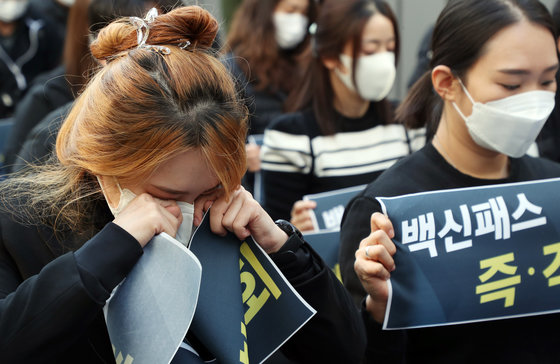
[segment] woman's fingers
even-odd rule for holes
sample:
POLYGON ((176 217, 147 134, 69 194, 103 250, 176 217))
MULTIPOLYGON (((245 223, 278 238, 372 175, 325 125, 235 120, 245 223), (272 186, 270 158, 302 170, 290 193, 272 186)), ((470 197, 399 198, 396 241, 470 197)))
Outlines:
POLYGON ((194 203, 193 224, 198 227, 202 221, 204 215, 217 199, 224 195, 224 189, 220 188, 210 193, 202 195, 197 198, 194 203))
POLYGON ((383 230, 390 238, 394 238, 394 231, 393 226, 391 222, 387 216, 378 212, 372 214, 370 221, 370 225, 371 231, 383 230))
POLYGON ((314 227, 311 215, 311 210, 316 207, 316 202, 309 200, 302 200, 295 202, 292 208, 290 222, 295 226, 301 231, 310 231, 314 230, 314 227))
POLYGON ((154 235, 164 232, 175 237, 178 228, 182 222, 182 215, 180 209, 175 201, 163 200, 157 199, 145 193, 138 196, 129 203, 118 216, 114 219, 114 223, 118 225, 129 233, 138 240, 143 247, 149 242, 154 235))

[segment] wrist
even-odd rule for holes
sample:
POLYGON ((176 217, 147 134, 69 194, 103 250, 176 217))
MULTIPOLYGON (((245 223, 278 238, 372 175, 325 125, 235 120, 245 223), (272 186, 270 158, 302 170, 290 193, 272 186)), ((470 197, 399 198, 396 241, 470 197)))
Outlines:
POLYGON ((285 220, 280 219, 275 221, 276 229, 275 228, 276 233, 275 235, 278 242, 275 246, 268 250, 267 253, 271 254, 272 253, 278 252, 293 235, 297 235, 303 241, 301 232, 293 225, 289 222, 285 220))
POLYGON ((386 305, 382 305, 376 304, 372 297, 368 294, 366 298, 366 310, 377 323, 382 324, 384 320, 386 305))

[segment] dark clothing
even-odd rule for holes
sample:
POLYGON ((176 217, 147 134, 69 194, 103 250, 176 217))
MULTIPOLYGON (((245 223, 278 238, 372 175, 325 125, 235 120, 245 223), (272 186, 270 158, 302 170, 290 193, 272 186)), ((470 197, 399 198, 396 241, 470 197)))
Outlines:
POLYGON ((359 118, 348 118, 340 115, 342 130, 331 136, 323 136, 312 110, 286 114, 275 120, 265 133, 264 143, 261 151, 264 192, 264 208, 275 219, 280 218, 289 219, 292 205, 305 195, 367 184, 398 160, 421 148, 424 144, 424 129, 410 130, 399 124, 387 124, 377 116, 372 103, 365 115, 359 118))
POLYGON ((32 129, 44 118, 52 111, 66 104, 74 99, 71 88, 67 80, 64 76, 64 67, 60 66, 51 71, 37 77, 36 81, 17 106, 13 116, 14 124, 11 131, 4 148, 5 168, 9 170, 18 157, 18 153, 22 147, 32 129))
MULTIPOLYGON (((266 128, 274 119, 283 114, 284 103, 288 95, 281 90, 273 90, 270 87, 262 90, 255 89, 255 85, 254 80, 250 80, 237 62, 248 62, 242 58, 236 57, 233 53, 229 53, 223 57, 222 61, 232 74, 239 91, 243 96, 244 100, 249 112, 249 135, 257 135, 262 136, 266 128)), ((261 190, 261 186, 256 181, 261 177, 257 177, 255 173, 247 171, 243 178, 242 182, 243 186, 255 196, 260 196, 261 190)))
POLYGON ((51 112, 32 129, 29 133, 16 157, 15 161, 11 167, 11 172, 17 172, 29 164, 39 164, 43 163, 52 156, 54 149, 58 132, 63 122, 70 111, 73 102, 69 102, 51 112))
MULTIPOLYGON (((8 213, 0 214, 0 333, 0 363, 115 363, 105 324, 102 309, 111 292, 126 276, 143 253, 142 246, 127 232, 111 222, 113 218, 104 200, 96 200, 90 232, 79 237, 75 231, 59 231, 55 234, 47 225, 24 225, 19 223, 8 213)), ((304 299, 319 312, 280 349, 289 357, 297 357, 299 361, 307 363, 344 362, 356 363, 361 360, 365 346, 365 337, 363 325, 350 297, 335 276, 309 246, 293 235, 279 252, 270 256, 304 299)))
POLYGON ((52 23, 54 29, 57 33, 57 37, 62 40, 65 39, 67 20, 69 12, 69 7, 65 6, 54 0, 31 0, 29 5, 30 11, 34 18, 40 19, 43 18, 52 23))
MULTIPOLYGON (((531 363, 560 363, 560 352, 556 349, 560 338, 560 315, 556 314, 515 319, 498 320, 479 323, 406 330, 382 331, 381 326, 372 320, 367 313, 363 312, 368 338, 367 358, 369 363, 382 358, 389 362, 448 363, 493 363, 502 362, 531 363)), ((525 156, 516 159, 510 158, 510 174, 508 178, 492 180, 475 178, 464 174, 452 167, 437 151, 432 144, 428 144, 423 149, 400 161, 385 172, 347 205, 342 223, 340 261, 343 281, 358 305, 366 295, 354 271, 354 254, 361 240, 370 234, 370 217, 373 212, 381 212, 381 207, 374 197, 381 196, 387 197, 427 191, 528 181, 560 176, 560 165, 544 159, 525 156)))
POLYGON ((0 37, 0 80, 0 118, 10 116, 18 102, 23 96, 31 83, 36 76, 55 67, 60 64, 63 45, 63 41, 48 20, 36 20, 29 14, 18 20, 14 34, 8 37, 0 37))
POLYGON ((271 121, 283 113, 283 106, 284 102, 287 97, 286 93, 280 90, 274 90, 270 89, 258 90, 254 88, 255 82, 247 77, 237 62, 246 62, 246 60, 240 58, 230 53, 223 57, 222 61, 231 73, 236 81, 239 90, 243 93, 249 112, 249 135, 262 134, 271 121))
MULTIPOLYGON (((551 114, 547 120, 536 141, 537 145, 538 145, 539 155, 545 158, 552 160, 556 162, 560 162, 560 90, 557 90, 555 97, 555 106, 551 114)), ((560 82, 560 73, 556 73, 556 81, 558 85, 560 82)))

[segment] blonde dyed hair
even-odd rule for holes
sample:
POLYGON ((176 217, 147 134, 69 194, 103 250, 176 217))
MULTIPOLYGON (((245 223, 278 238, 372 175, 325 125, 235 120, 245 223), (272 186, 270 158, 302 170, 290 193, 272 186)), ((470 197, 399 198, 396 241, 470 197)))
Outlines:
POLYGON ((150 25, 146 44, 166 46, 170 51, 168 55, 153 49, 137 47, 137 27, 128 19, 117 20, 103 29, 91 46, 93 56, 106 62, 77 99, 59 132, 56 144, 57 161, 49 166, 34 169, 26 175, 10 178, 8 184, 13 188, 24 185, 29 192, 19 191, 30 196, 35 213, 42 209, 40 215, 52 218, 71 226, 83 220, 84 213, 92 199, 99 198, 99 187, 94 179, 95 175, 115 176, 123 184, 147 177, 163 162, 183 151, 199 149, 218 178, 227 195, 238 187, 246 168, 245 141, 247 130, 247 109, 239 99, 231 76, 210 49, 218 29, 218 23, 208 12, 196 5, 179 8, 159 16, 150 25), (32 193, 28 186, 43 190, 42 194, 32 193), (180 48, 188 41, 190 45, 184 49, 180 48))

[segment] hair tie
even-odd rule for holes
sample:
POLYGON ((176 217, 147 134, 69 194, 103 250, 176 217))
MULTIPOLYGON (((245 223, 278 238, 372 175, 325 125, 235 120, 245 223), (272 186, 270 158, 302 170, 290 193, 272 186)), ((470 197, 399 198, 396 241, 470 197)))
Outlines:
POLYGON ((155 19, 158 16, 158 12, 156 8, 151 8, 144 19, 137 17, 130 17, 130 22, 137 27, 137 48, 142 48, 154 51, 158 53, 165 54, 170 54, 171 52, 169 48, 165 46, 158 45, 154 45, 146 44, 149 34, 149 26, 155 19))
POLYGON ((183 40, 185 41, 180 43, 179 42, 178 47, 184 50, 190 45, 191 45, 191 42, 188 40, 183 40))

